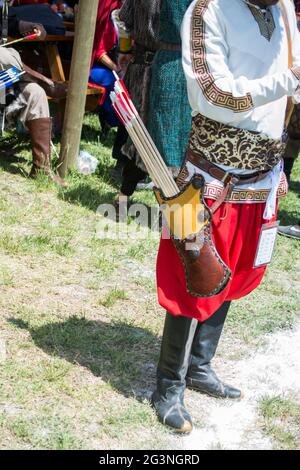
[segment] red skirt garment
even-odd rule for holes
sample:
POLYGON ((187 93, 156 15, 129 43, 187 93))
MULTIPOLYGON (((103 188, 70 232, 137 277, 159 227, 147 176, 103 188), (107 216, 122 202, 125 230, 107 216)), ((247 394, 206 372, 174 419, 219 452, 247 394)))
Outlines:
MULTIPOLYGON (((247 295, 255 289, 262 281, 266 267, 253 268, 255 258, 262 225, 267 222, 263 218, 266 203, 244 203, 240 204, 228 203, 226 208, 226 204, 223 204, 213 217, 212 228, 212 234, 218 253, 230 269, 232 273, 229 283, 224 291, 217 295, 209 298, 199 298, 190 294, 187 290, 183 265, 171 239, 161 239, 157 261, 157 278, 158 298, 160 305, 174 315, 181 315, 195 318, 200 321, 204 321, 209 317, 226 301, 238 299, 247 295), (220 219, 226 215, 225 220, 220 219)), ((206 200, 209 207, 213 204, 214 200, 206 200)))

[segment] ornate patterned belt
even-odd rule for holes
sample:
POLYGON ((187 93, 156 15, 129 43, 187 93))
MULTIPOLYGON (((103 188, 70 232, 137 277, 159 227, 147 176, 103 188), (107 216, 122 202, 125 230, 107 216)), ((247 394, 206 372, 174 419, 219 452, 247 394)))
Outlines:
POLYGON ((245 170, 271 170, 282 158, 284 153, 285 145, 282 141, 268 138, 259 133, 226 125, 208 118, 200 114, 193 118, 192 129, 189 141, 189 149, 195 154, 213 163, 220 164, 245 170))

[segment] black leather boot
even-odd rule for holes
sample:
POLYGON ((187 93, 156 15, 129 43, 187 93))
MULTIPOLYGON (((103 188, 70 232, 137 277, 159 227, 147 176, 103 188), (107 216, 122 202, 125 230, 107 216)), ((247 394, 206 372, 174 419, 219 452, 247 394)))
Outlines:
POLYGON ((215 354, 230 304, 230 302, 225 302, 209 319, 202 323, 198 323, 192 347, 190 363, 186 379, 187 386, 197 391, 219 398, 225 398, 238 399, 242 396, 241 391, 222 382, 213 370, 210 363, 215 354))
POLYGON ((197 321, 193 319, 181 316, 177 317, 167 312, 165 322, 161 348, 161 352, 157 372, 157 389, 153 394, 151 400, 160 421, 162 423, 181 433, 188 433, 192 431, 192 421, 190 416, 184 405, 184 393, 186 386, 185 379, 188 367, 192 343, 197 325, 197 321))

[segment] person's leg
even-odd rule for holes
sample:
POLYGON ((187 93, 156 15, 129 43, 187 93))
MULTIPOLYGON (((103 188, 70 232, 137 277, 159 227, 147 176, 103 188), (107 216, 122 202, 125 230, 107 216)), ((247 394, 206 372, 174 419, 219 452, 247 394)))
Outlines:
POLYGON ((114 90, 115 78, 113 72, 107 68, 97 65, 92 68, 90 75, 90 80, 96 84, 102 86, 106 88, 106 97, 101 107, 99 115, 100 122, 103 129, 103 118, 107 122, 109 126, 114 127, 119 126, 119 121, 114 111, 111 101, 110 96, 110 92, 114 90))
POLYGON ((122 177, 123 177, 121 188, 122 195, 129 197, 133 194, 136 189, 138 183, 144 179, 148 175, 138 167, 136 165, 134 161, 129 158, 123 169, 122 177))
POLYGON ((126 142, 128 138, 128 134, 126 129, 123 125, 119 125, 117 129, 117 131, 112 151, 112 158, 113 158, 118 161, 123 161, 121 162, 127 163, 129 159, 128 158, 122 151, 122 147, 126 142))
POLYGON ((35 178, 40 171, 41 171, 48 175, 52 181, 64 186, 63 180, 52 173, 51 168, 51 121, 47 97, 43 89, 35 83, 22 83, 21 88, 22 94, 26 105, 21 112, 20 118, 30 133, 32 146, 33 163, 30 174, 30 177, 35 178))
POLYGON ((152 396, 152 404, 155 409, 159 420, 164 424, 171 427, 179 432, 188 433, 192 431, 192 421, 190 416, 184 405, 184 393, 186 385, 185 379, 189 363, 191 347, 197 325, 197 320, 181 316, 175 316, 167 311, 165 322, 161 347, 160 357, 157 370, 157 387, 152 396))
POLYGON ((23 95, 26 103, 26 107, 22 111, 20 117, 21 121, 25 124, 29 121, 42 118, 49 118, 50 116, 48 101, 45 91, 36 83, 28 83, 20 82, 20 88, 23 95))
POLYGON ((128 209, 129 203, 129 198, 134 192, 136 190, 137 184, 148 175, 135 165, 134 161, 128 158, 124 165, 122 169, 122 173, 121 177, 122 181, 121 185, 121 189, 114 203, 115 208, 116 212, 116 221, 120 221, 121 214, 125 214, 128 209))
POLYGON ((290 178, 295 161, 299 154, 300 150, 300 106, 298 103, 294 108, 289 124, 288 129, 288 139, 285 151, 284 158, 284 169, 288 182, 290 182, 290 178))
POLYGON ((188 387, 215 397, 222 398, 231 398, 236 399, 241 398, 241 391, 220 381, 211 367, 211 361, 215 355, 226 318, 230 306, 230 302, 224 302, 222 306, 209 318, 204 323, 198 323, 191 351, 191 358, 186 379, 188 387))
POLYGON ((117 131, 113 147, 112 154, 112 158, 116 159, 116 164, 114 168, 110 172, 110 176, 115 180, 119 182, 121 181, 123 170, 125 166, 129 159, 122 151, 122 147, 126 142, 128 138, 128 134, 125 127, 119 124, 117 131))
POLYGON ((297 139, 289 138, 287 144, 284 157, 284 171, 286 175, 288 182, 290 182, 290 179, 293 168, 295 161, 298 156, 300 152, 300 139, 297 139))
POLYGON ((7 48, 1 47, 0 50, 0 70, 1 68, 5 70, 11 68, 11 67, 15 67, 22 71, 23 67, 22 62, 20 55, 15 49, 11 48, 7 48))

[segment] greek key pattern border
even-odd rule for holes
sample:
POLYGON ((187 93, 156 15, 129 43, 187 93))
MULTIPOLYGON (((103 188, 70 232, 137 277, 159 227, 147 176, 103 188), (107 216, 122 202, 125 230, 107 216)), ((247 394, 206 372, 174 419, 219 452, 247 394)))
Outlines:
POLYGON ((205 25, 203 17, 209 5, 212 0, 198 0, 193 12, 191 34, 191 50, 193 70, 197 78, 197 81, 207 101, 217 106, 232 110, 233 112, 240 113, 253 109, 253 100, 249 92, 246 96, 235 98, 230 92, 226 92, 220 89, 215 83, 213 75, 210 72, 206 57, 205 44, 205 25))
MULTIPOLYGON (((233 191, 229 200, 230 203, 264 203, 267 199, 270 192, 271 191, 262 189, 260 190, 235 190, 233 191)), ((204 197, 210 199, 216 200, 222 194, 223 188, 212 184, 206 183, 204 190, 204 197)), ((279 198, 287 195, 288 189, 287 181, 284 175, 281 180, 277 193, 277 197, 279 198)))

